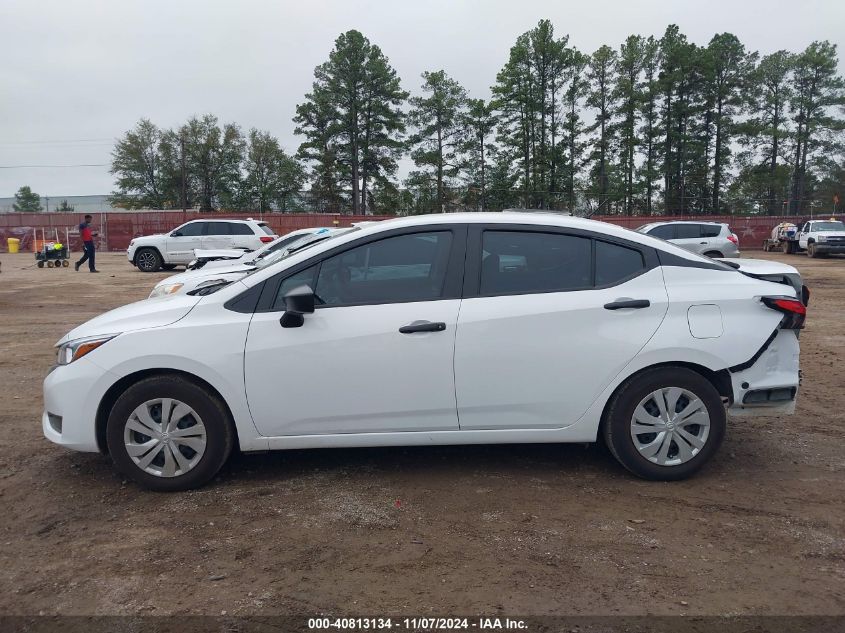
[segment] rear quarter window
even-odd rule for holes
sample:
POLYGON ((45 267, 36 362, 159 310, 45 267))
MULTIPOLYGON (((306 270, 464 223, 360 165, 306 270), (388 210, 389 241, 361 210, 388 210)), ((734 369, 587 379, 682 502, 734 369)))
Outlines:
POLYGON ((595 286, 605 286, 615 284, 638 275, 645 269, 645 263, 642 253, 638 250, 619 245, 601 241, 595 241, 595 286))
POLYGON ((258 225, 259 227, 265 234, 270 235, 275 235, 274 231, 265 223, 259 223, 258 225))
POLYGON ((722 230, 722 225, 701 225, 701 236, 710 238, 713 237, 717 237, 721 234, 722 230))

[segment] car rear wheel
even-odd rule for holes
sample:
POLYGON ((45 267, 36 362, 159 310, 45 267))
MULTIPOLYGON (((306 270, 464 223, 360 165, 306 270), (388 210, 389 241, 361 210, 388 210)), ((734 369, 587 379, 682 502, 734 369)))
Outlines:
POLYGON ((117 469, 122 473, 143 486, 156 491, 178 491, 202 486, 214 477, 227 459, 232 449, 234 437, 228 412, 218 397, 192 381, 177 375, 147 377, 128 388, 117 400, 108 419, 106 433, 109 452, 117 469))
POLYGON ((156 272, 162 267, 162 259, 160 254, 155 249, 149 248, 141 248, 135 256, 136 267, 143 272, 156 272))
POLYGON ((639 477, 655 480, 677 480, 689 477, 701 468, 717 451, 724 437, 726 426, 726 412, 719 393, 709 381, 694 371, 681 367, 661 367, 642 372, 623 384, 613 397, 606 412, 603 427, 606 442, 612 453, 623 466, 639 477))

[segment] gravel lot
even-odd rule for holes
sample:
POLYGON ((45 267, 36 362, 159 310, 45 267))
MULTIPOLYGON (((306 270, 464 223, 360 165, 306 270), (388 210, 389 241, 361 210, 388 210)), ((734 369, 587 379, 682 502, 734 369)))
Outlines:
POLYGON ((803 384, 796 416, 732 420, 722 451, 709 468, 692 480, 673 484, 641 482, 626 474, 601 446, 559 445, 300 451, 234 458, 213 485, 191 493, 153 494, 121 479, 103 456, 70 453, 45 441, 40 431, 41 381, 54 359, 53 343, 69 329, 103 311, 142 297, 164 275, 144 275, 128 265, 123 254, 97 254, 101 275, 34 268, 32 254, 3 255, 0 277, 0 509, 0 614, 202 614, 263 615, 287 613, 398 614, 845 614, 845 259, 753 254, 798 265, 813 293, 807 327, 802 336, 803 384))

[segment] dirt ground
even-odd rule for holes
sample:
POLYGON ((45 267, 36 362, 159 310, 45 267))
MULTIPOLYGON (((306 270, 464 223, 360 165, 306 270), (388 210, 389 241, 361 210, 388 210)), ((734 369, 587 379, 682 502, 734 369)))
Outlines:
POLYGON ((478 614, 845 614, 845 258, 812 260, 802 255, 752 254, 796 264, 813 292, 807 327, 801 338, 804 379, 796 416, 733 420, 720 454, 702 474, 684 483, 651 483, 631 478, 601 446, 567 445, 402 448, 304 451, 234 457, 214 484, 190 493, 157 494, 144 491, 115 474, 105 456, 67 452, 44 439, 40 430, 41 382, 54 359, 53 343, 74 326, 103 311, 143 297, 161 276, 136 272, 120 254, 97 254, 102 275, 32 268, 32 254, 0 255, 0 562, 0 614, 201 614, 260 615, 291 613, 463 615, 478 614))

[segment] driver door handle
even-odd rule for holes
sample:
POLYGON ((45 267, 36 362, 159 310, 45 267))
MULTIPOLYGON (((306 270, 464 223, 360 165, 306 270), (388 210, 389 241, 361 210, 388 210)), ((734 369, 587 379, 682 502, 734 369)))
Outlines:
POLYGON ((433 322, 421 320, 418 320, 399 328, 399 332, 405 334, 424 332, 437 332, 444 331, 447 325, 443 322, 433 322))
POLYGON ((651 305, 649 300, 643 300, 627 299, 625 300, 618 300, 604 305, 603 307, 608 310, 629 309, 638 309, 647 308, 651 305))

